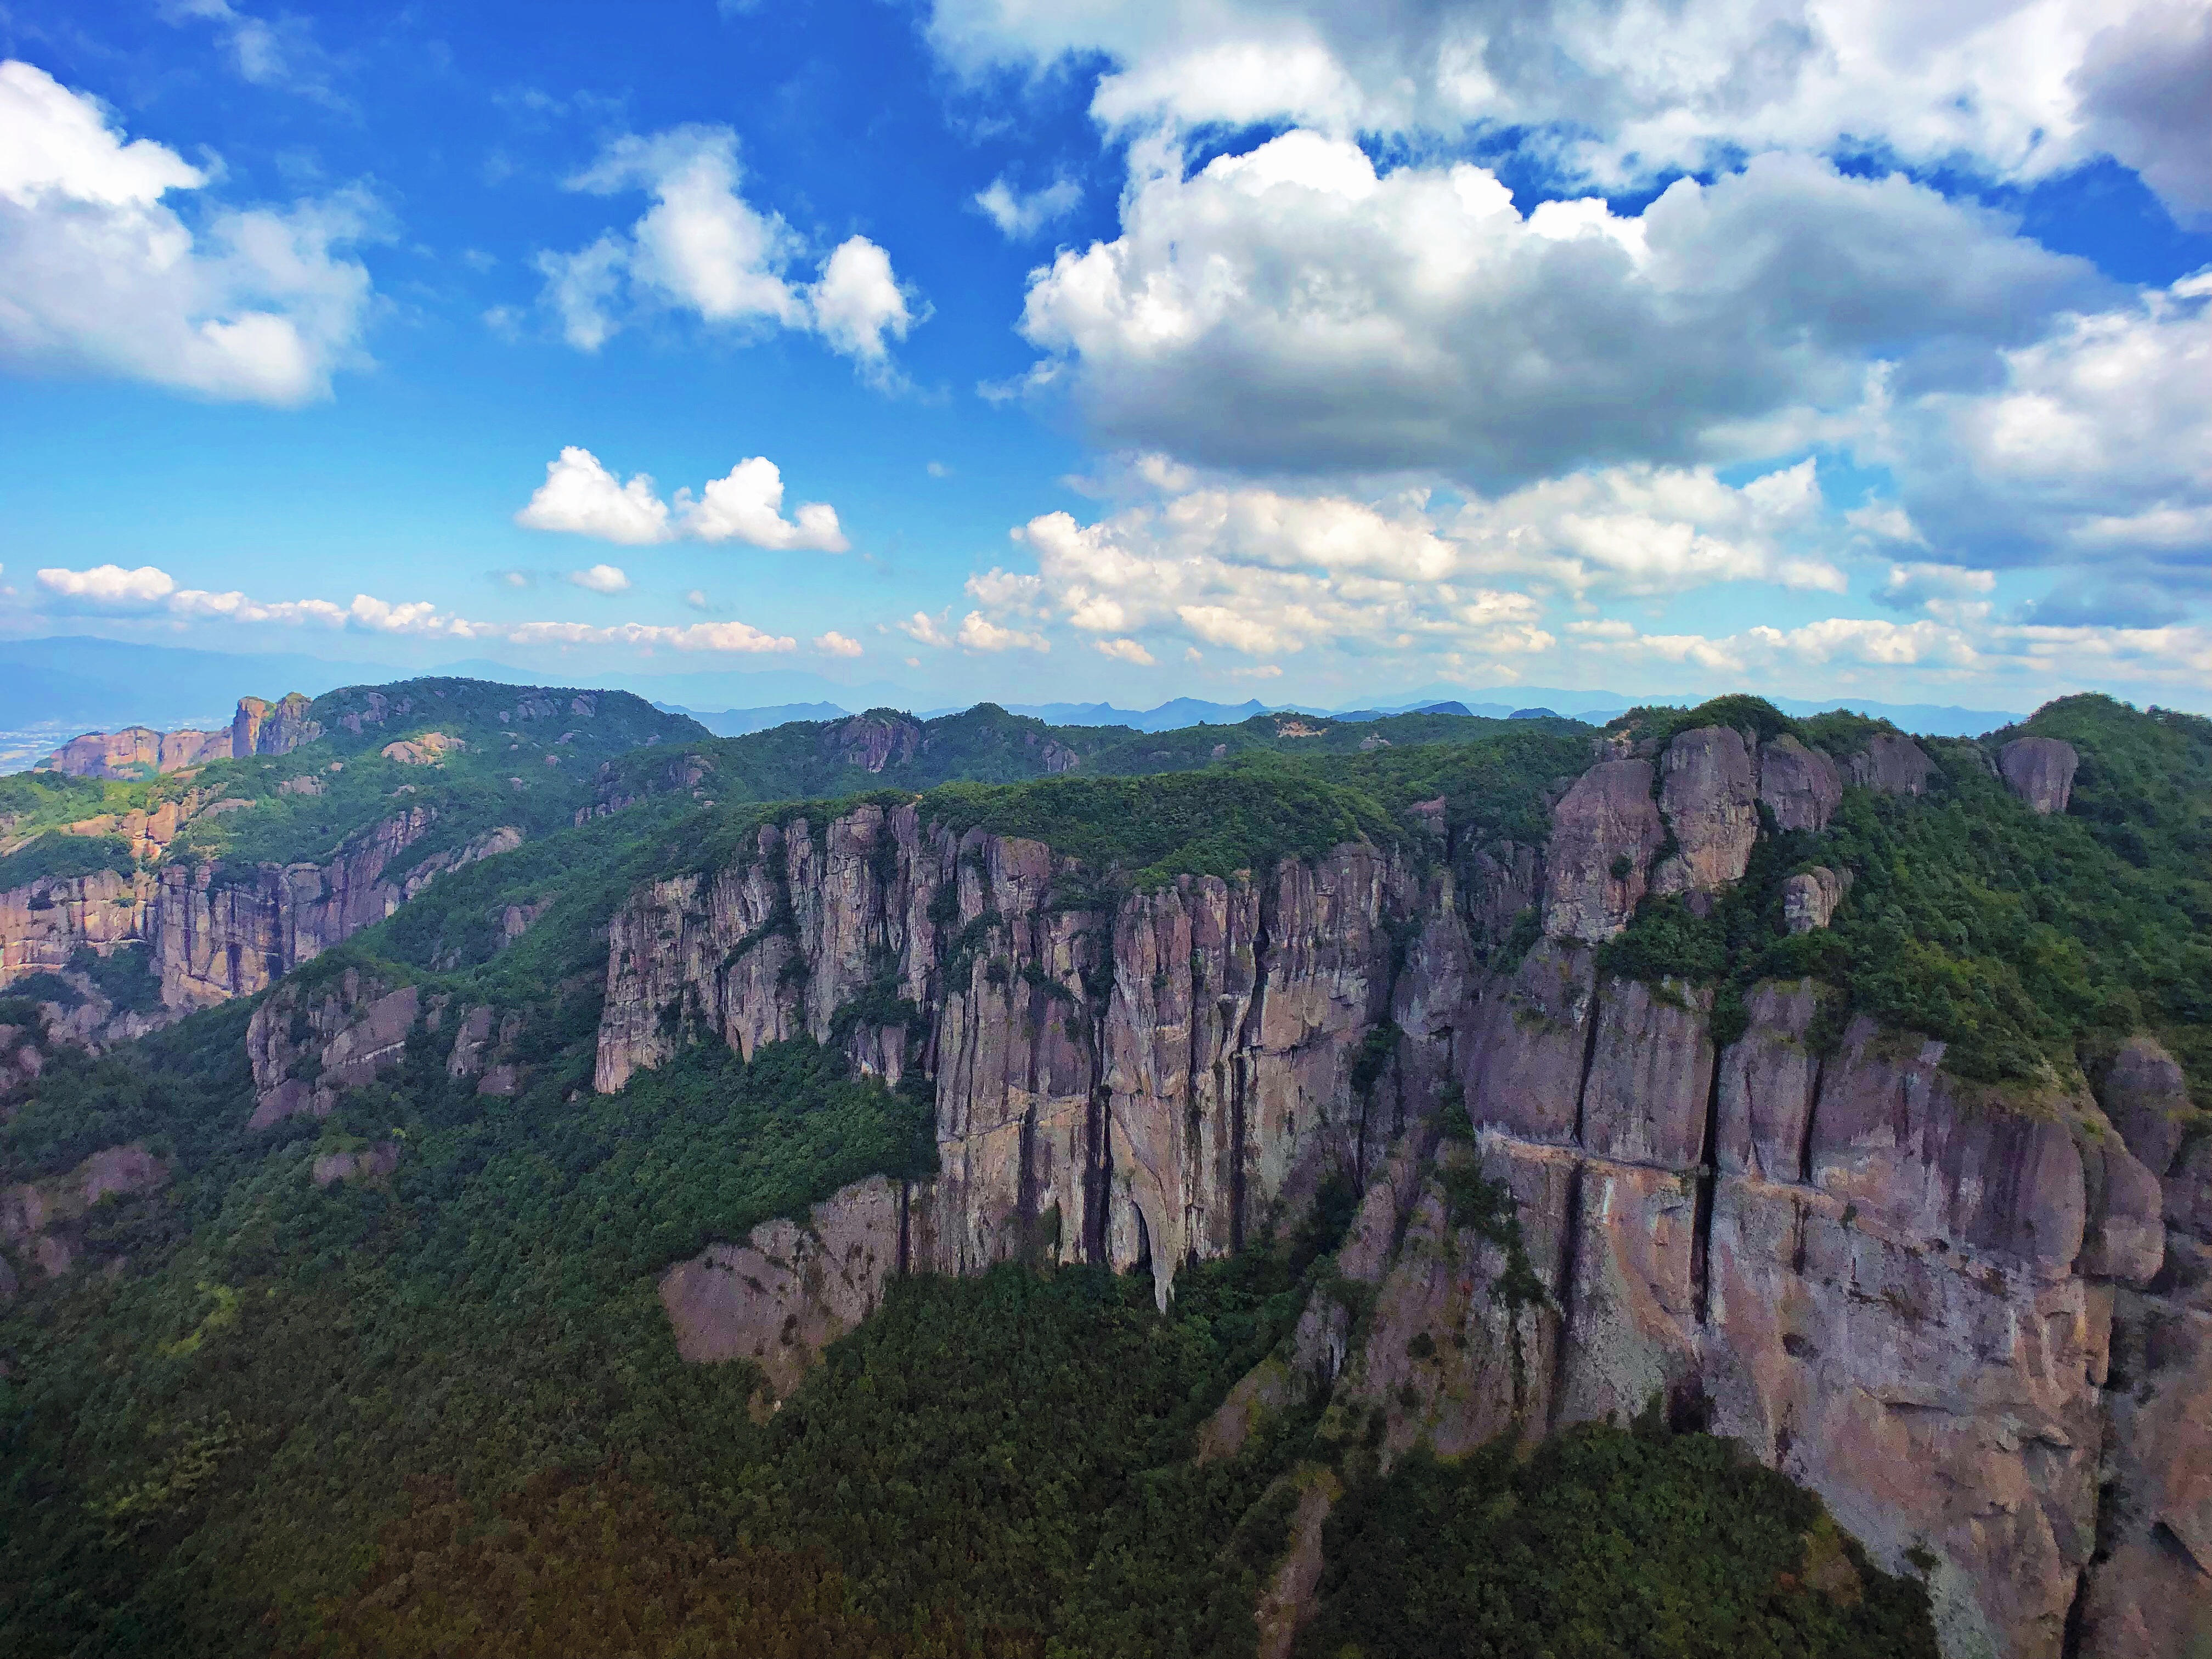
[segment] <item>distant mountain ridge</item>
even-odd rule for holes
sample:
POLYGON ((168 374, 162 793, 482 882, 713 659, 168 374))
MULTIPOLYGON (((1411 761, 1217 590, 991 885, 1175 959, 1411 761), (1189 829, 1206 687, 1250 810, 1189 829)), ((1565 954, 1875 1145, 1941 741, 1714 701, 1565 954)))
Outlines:
MULTIPOLYGON (((300 653, 234 653, 76 635, 0 642, 0 708, 7 732, 43 733, 40 740, 0 746, 0 770, 28 764, 78 733, 143 726, 158 732, 217 726, 242 691, 255 687, 317 696, 348 685, 370 685, 406 679, 407 671, 377 663, 332 661, 300 653)), ((545 686, 583 681, 625 690, 699 720, 719 735, 737 736, 793 720, 832 720, 873 708, 894 708, 929 718, 959 709, 926 706, 908 690, 880 680, 848 687, 803 670, 781 670, 665 674, 550 675, 486 659, 471 659, 430 672, 511 684, 545 686)), ((1000 702, 1008 711, 1060 726, 1121 726, 1150 733, 1198 725, 1234 726, 1263 712, 1288 711, 1345 720, 1433 709, 1502 720, 1538 708, 1598 725, 1633 706, 1691 707, 1703 699, 1692 695, 1652 695, 1522 685, 1474 688, 1438 682, 1401 696, 1371 696, 1334 706, 1297 701, 1224 702, 1181 696, 1141 711, 1101 702, 1000 702)), ((2018 722, 2021 713, 1847 697, 1814 699, 1777 696, 1773 706, 1799 717, 1839 708, 1928 735, 1971 736, 2018 722)))

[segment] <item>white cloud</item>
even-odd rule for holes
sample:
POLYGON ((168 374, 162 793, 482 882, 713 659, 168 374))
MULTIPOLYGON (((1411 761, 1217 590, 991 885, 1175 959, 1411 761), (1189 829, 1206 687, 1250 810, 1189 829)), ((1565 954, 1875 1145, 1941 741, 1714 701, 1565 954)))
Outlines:
POLYGON ((888 254, 878 245, 856 234, 838 246, 823 264, 821 278, 808 290, 815 326, 834 350, 856 360, 865 368, 880 371, 887 357, 886 337, 902 340, 918 319, 894 275, 888 254))
POLYGON ((40 584, 51 592, 64 599, 99 607, 143 609, 158 605, 177 590, 175 581, 167 572, 149 565, 129 570, 110 562, 81 571, 61 568, 43 568, 36 573, 40 584))
MULTIPOLYGON (((80 571, 58 568, 39 572, 41 586, 65 604, 136 613, 157 612, 181 619, 355 629, 365 633, 463 641, 503 641, 514 645, 617 646, 744 654, 784 653, 798 649, 795 638, 768 633, 740 621, 703 623, 681 627, 633 623, 603 625, 562 622, 488 623, 452 615, 429 601, 393 602, 361 592, 343 606, 325 599, 259 602, 242 593, 178 588, 170 574, 151 565, 130 571, 111 564, 80 571)), ((571 576, 585 586, 611 593, 628 585, 612 566, 601 566, 571 576)), ((815 642, 833 654, 858 654, 859 647, 832 632, 815 642)))
POLYGON ((1650 596, 1679 592, 1718 581, 1757 580, 1796 590, 1845 591, 1846 579, 1835 564, 1799 544, 1799 533, 1820 528, 1822 502, 1814 465, 1809 459, 1731 489, 1705 468, 1674 469, 1634 465, 1579 473, 1534 484, 1493 501, 1471 501, 1449 526, 1465 549, 1461 568, 1492 577, 1521 575, 1585 599, 1593 595, 1650 596))
POLYGON ((863 648, 858 641, 834 630, 816 637, 813 642, 815 648, 823 654, 843 658, 856 658, 863 654, 863 648))
POLYGON ((2212 212, 2212 13, 2203 4, 2166 2, 2112 9, 2107 26, 2091 36, 2080 63, 2069 77, 2069 90, 2080 99, 2087 148, 2103 149, 2136 171, 2183 220, 2203 224, 2212 212))
POLYGON ((352 625, 371 633, 468 641, 510 636, 511 630, 500 625, 480 623, 445 613, 429 601, 390 603, 374 596, 356 593, 346 611, 352 625))
POLYGON ((547 479, 514 518, 525 528, 586 535, 624 545, 645 545, 672 539, 668 507, 656 495, 649 475, 635 474, 626 485, 618 482, 589 450, 569 445, 547 467, 547 479))
POLYGON ((1345 0, 1076 0, 1046 7, 1024 0, 934 0, 928 33, 939 51, 961 70, 1109 60, 1091 107, 1109 126, 1305 124, 1339 134, 1513 130, 1536 154, 1600 179, 1640 176, 1771 148, 1883 150, 1914 163, 1958 162, 1996 177, 2040 179, 2109 150, 2175 201, 2204 187, 2203 8, 2179 0, 1995 0, 1976 6, 1930 7, 1908 0, 1637 0, 1598 7, 1571 0, 1372 0, 1354 6, 1345 0))
MULTIPOLYGON (((727 128, 694 125, 647 137, 624 136, 607 146, 593 165, 568 181, 570 188, 602 194, 642 189, 654 202, 623 242, 606 236, 584 252, 612 276, 620 269, 639 296, 663 305, 689 307, 712 322, 804 326, 805 301, 781 274, 804 246, 777 214, 758 212, 736 193, 740 176, 735 134, 727 128)), ((603 300, 594 297, 598 316, 609 329, 603 300)))
POLYGON ((974 205, 988 216, 1008 240, 1025 240, 1071 213, 1082 198, 1080 185, 1072 179, 1061 179, 1030 192, 1018 191, 1001 175, 973 198, 974 205))
POLYGON ((988 572, 971 574, 963 584, 965 592, 986 608, 1002 613, 1012 611, 1031 617, 1044 615, 1042 605, 1044 593, 1044 579, 1036 574, 1008 572, 995 567, 988 572))
POLYGON ((1094 649, 1110 658, 1140 666, 1154 666, 1157 659, 1139 642, 1132 638, 1093 641, 1094 649))
POLYGON ((328 394, 332 372, 357 360, 371 283, 364 267, 336 250, 364 238, 374 204, 361 191, 295 202, 289 210, 211 210, 197 236, 164 198, 204 187, 210 175, 150 139, 125 140, 95 100, 72 92, 27 62, 0 61, 0 359, 27 368, 98 373, 144 380, 214 398, 294 405, 328 394))
MULTIPOLYGON (((620 327, 613 314, 629 251, 612 235, 603 235, 585 248, 567 255, 540 251, 532 262, 545 280, 544 301, 560 319, 563 336, 572 346, 588 352, 595 351, 620 327)), ((487 320, 497 331, 509 321, 503 307, 487 313, 487 320)))
POLYGON ((968 577, 965 591, 989 612, 1059 620, 1083 633, 1125 638, 1135 629, 1163 630, 1253 657, 1327 647, 1373 653, 1464 651, 1494 659, 1549 649, 1540 599, 1547 592, 1582 606, 1600 599, 1666 597, 1723 581, 1755 581, 1800 591, 1843 592, 1845 577, 1818 549, 1838 532, 1826 514, 1810 460, 1730 487, 1706 469, 1617 468, 1547 481, 1495 499, 1473 498, 1440 519, 1419 493, 1371 502, 1337 495, 1302 495, 1254 486, 1199 489, 1126 507, 1085 526, 1065 512, 1041 515, 1014 533, 1037 559, 1036 574, 995 568, 968 577))
POLYGON ((1036 632, 1003 627, 991 623, 978 611, 969 611, 963 618, 956 637, 957 644, 968 650, 994 653, 1018 647, 1042 653, 1050 652, 1049 641, 1036 632))
POLYGON ((630 586, 629 579, 621 568, 601 562, 585 569, 568 573, 567 580, 574 585, 601 594, 611 594, 625 591, 630 586))
POLYGON ((516 645, 607 646, 611 645, 748 654, 790 653, 798 644, 793 637, 771 635, 741 622, 692 624, 683 628, 633 623, 604 626, 570 623, 538 622, 511 625, 501 630, 500 636, 516 645))
MULTIPOLYGON (((899 629, 920 644, 941 648, 950 647, 954 641, 944 633, 939 619, 933 619, 926 612, 918 611, 896 624, 899 629)), ((909 665, 915 665, 915 659, 909 659, 909 665)))
POLYGON ((349 621, 349 610, 325 600, 261 602, 235 590, 219 593, 185 588, 170 595, 165 608, 173 616, 253 624, 269 623, 294 626, 312 624, 341 629, 349 621))
POLYGON ((673 509, 657 495, 651 476, 639 472, 623 484, 588 450, 569 445, 547 467, 547 480, 514 516, 516 524, 530 529, 585 535, 625 545, 649 545, 684 537, 710 543, 738 539, 768 550, 842 552, 849 548, 834 507, 825 503, 803 503, 788 520, 781 515, 784 489, 779 468, 764 456, 743 459, 724 477, 709 481, 696 499, 688 489, 678 490, 673 509))
POLYGON ((927 312, 897 281, 886 252, 863 236, 851 236, 829 253, 814 283, 795 283, 790 268, 809 252, 807 240, 773 211, 756 208, 738 192, 742 177, 736 133, 726 126, 694 124, 647 136, 626 135, 606 145, 592 164, 568 181, 568 188, 603 195, 642 191, 653 204, 627 231, 608 231, 574 252, 540 252, 534 263, 544 280, 544 297, 570 345, 594 352, 638 313, 659 310, 689 311, 712 324, 744 332, 778 330, 812 331, 876 380, 890 380, 888 340, 902 339, 927 312))
POLYGON ((779 468, 763 456, 739 461, 726 477, 707 483, 696 501, 684 490, 677 498, 678 516, 684 533, 696 539, 716 542, 735 538, 770 550, 804 550, 836 553, 847 550, 850 544, 842 532, 835 508, 824 503, 805 503, 797 508, 793 521, 783 519, 781 510, 784 489, 779 468))
POLYGON ((1996 349, 2027 344, 2056 305, 2109 291, 2085 263, 2050 254, 1987 213, 1899 177, 1850 178, 1817 159, 1767 155, 1707 185, 1681 179, 1634 216, 1615 216, 1599 200, 1545 203, 1524 216, 1493 173, 1472 165, 1403 166, 1381 175, 1358 145, 1300 131, 1185 174, 1180 153, 1156 144, 1138 155, 1117 240, 1064 252, 1031 280, 1021 331, 1046 354, 1030 385, 1066 389, 1104 438, 1220 466, 1319 471, 1442 469, 1489 489, 1597 462, 1748 459, 1777 453, 1770 432, 1747 429, 1797 410, 1850 412, 1861 403, 1870 356, 1915 362, 1921 346, 1951 375, 1993 364, 1996 349))
POLYGON ((695 587, 685 593, 683 602, 690 608, 703 611, 712 608, 704 591, 695 587))
POLYGON ((2108 687, 2117 674, 2148 684, 2194 692, 2212 672, 2212 629, 2180 626, 2147 628, 2026 625, 1996 623, 1984 614, 1965 614, 1957 621, 1926 619, 1906 623, 1852 617, 1826 618, 1789 629, 1760 625, 1719 639, 1697 635, 1644 635, 1614 626, 1588 629, 1589 644, 1613 672, 1639 661, 1692 665, 1740 683, 1850 685, 1893 690, 1903 674, 1925 684, 1975 684, 1991 692, 2043 699, 2066 689, 2108 687))
POLYGON ((340 102, 330 90, 325 72, 325 58, 304 20, 287 15, 273 21, 244 13, 224 0, 166 0, 161 9, 167 21, 204 21, 216 25, 240 77, 254 85, 283 88, 335 105, 340 102))
POLYGON ((2200 586, 2212 559, 2212 270, 2144 295, 2136 304, 2065 317, 2043 338, 2003 353, 1992 387, 1967 391, 1937 391, 1895 403, 1877 453, 1896 471, 1905 502, 1931 543, 1980 564, 2075 562, 2172 587, 2200 586))
POLYGON ((1936 563, 1915 562, 1892 566, 1883 586, 1872 595, 1876 603, 1894 610, 1905 611, 1965 601, 1971 602, 1984 599, 1995 589, 1994 572, 1936 563))

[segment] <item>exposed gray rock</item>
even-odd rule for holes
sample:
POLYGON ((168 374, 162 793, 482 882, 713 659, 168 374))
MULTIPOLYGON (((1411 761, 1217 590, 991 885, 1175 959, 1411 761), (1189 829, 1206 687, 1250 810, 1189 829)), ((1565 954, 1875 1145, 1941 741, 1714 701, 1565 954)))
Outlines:
POLYGON ((1865 748, 1850 758, 1850 781, 1883 793, 1915 796, 1923 793, 1937 770, 1935 762, 1910 738, 1893 733, 1873 734, 1865 748))
POLYGON ((773 1400, 787 1396, 822 1349, 874 1311, 891 1276, 899 1272, 906 1198, 900 1187, 879 1176, 848 1187, 812 1208, 805 1224, 777 1219, 756 1227, 743 1245, 717 1245, 669 1269, 660 1281, 659 1294, 675 1331, 678 1352, 687 1362, 747 1359, 761 1366, 773 1400))
POLYGON ((1816 866, 1811 870, 1791 876, 1784 884, 1782 897, 1785 926, 1790 934, 1797 935, 1828 927, 1850 884, 1850 872, 1835 871, 1824 866, 1816 866))
POLYGON ((1759 799, 1771 811, 1777 829, 1784 832, 1823 830, 1841 799, 1843 783, 1833 760, 1784 733, 1761 745, 1759 758, 1759 799))
POLYGON ((1650 763, 1641 760, 1601 761, 1581 775, 1553 809, 1553 830, 1547 846, 1544 930, 1553 937, 1601 942, 1622 931, 1646 890, 1650 860, 1663 842, 1665 830, 1651 793, 1653 773, 1650 763))
POLYGON ((2079 765, 2079 756, 2072 744, 2059 739, 2032 736, 2010 742, 2000 751, 1999 768, 2007 787, 2038 815, 2064 813, 2069 802, 2072 784, 2079 765))
POLYGON ((1756 808, 1758 785, 1753 758, 1741 733, 1716 726, 1677 733, 1661 757, 1661 810, 1678 843, 1678 851, 1652 872, 1652 890, 1662 894, 1681 892, 1714 893, 1742 878, 1760 827, 1756 808))

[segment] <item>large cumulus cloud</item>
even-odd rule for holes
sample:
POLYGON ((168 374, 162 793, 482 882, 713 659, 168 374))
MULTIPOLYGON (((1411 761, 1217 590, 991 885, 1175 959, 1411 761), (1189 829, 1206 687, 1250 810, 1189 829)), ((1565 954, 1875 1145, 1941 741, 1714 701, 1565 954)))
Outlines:
POLYGON ((2203 208, 2207 183, 2206 12, 2186 0, 1995 0, 1971 6, 1870 0, 934 0, 929 32, 941 53, 960 68, 1104 62, 1091 108, 1108 125, 1300 123, 1340 133, 1486 130, 1518 135, 1571 170, 1602 181, 1657 173, 1773 148, 1820 151, 1843 145, 1887 152, 1915 164, 1954 163, 2009 179, 2045 178, 2100 154, 2114 155, 2177 204, 2203 208))
POLYGON ((362 238, 375 213, 373 201, 358 192, 295 201, 288 207, 210 210, 189 225, 178 206, 209 184, 210 175, 152 139, 127 139, 96 100, 66 88, 32 64, 0 62, 0 360, 40 370, 85 371, 143 380, 218 398, 295 405, 327 394, 332 373, 357 358, 372 287, 366 270, 341 250, 362 238))
POLYGON ((1899 358, 1924 381, 1981 370, 2000 348, 2026 344, 2056 305, 2095 303, 2106 287, 2084 262, 2049 253, 1986 212, 1899 177, 1849 178, 1819 159, 1773 154, 1708 185, 1680 180, 1636 216, 1615 216, 1601 199, 1546 202, 1524 215, 1492 173, 1469 164, 1377 170, 1351 142, 1299 131, 1187 174, 1176 157, 1131 186, 1118 239, 1064 252, 1032 280, 1021 327, 1048 356, 1033 380, 1064 385, 1103 439, 1248 471, 1436 469, 1489 489, 1598 462, 1688 462, 1778 444, 1776 423, 1855 406, 1871 358, 1899 358))

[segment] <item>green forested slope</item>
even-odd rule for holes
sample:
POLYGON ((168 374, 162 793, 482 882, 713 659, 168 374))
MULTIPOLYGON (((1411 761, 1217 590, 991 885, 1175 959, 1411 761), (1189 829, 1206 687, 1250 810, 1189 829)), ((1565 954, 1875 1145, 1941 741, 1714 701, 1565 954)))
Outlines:
MULTIPOLYGON (((291 977, 295 989, 348 972, 519 1016, 522 1092, 489 1097, 446 1075, 450 1033, 416 1032, 402 1070, 343 1097, 333 1116, 252 1131, 240 1003, 96 1059, 60 1049, 0 1122, 0 1184, 57 1175, 96 1148, 143 1140, 174 1167, 168 1187, 96 1211, 85 1243, 115 1269, 27 1282, 0 1325, 0 1651, 43 1655, 313 1653, 1242 1654, 1254 1651, 1253 1598, 1288 1539, 1294 1465, 1341 1483, 1312 1653, 1925 1654, 1923 1593, 1874 1573, 1801 1492, 1700 1437, 1589 1429, 1518 1468, 1493 1457, 1378 1472, 1369 1424, 1287 1413, 1234 1459, 1193 1463, 1191 1431, 1330 1278, 1343 1193, 1297 1235, 1181 1274, 1172 1311, 1153 1312, 1151 1287, 1091 1270, 908 1282, 773 1415, 759 1419, 748 1366, 683 1366, 653 1289, 666 1265, 871 1172, 921 1173, 933 1152, 925 1098, 888 1091, 804 1042, 738 1060, 704 1047, 605 1097, 589 1092, 610 915, 642 876, 731 855, 760 819, 810 809, 723 793, 707 807, 679 790, 532 842, 445 878, 396 916, 291 977), (313 1185, 313 1158, 392 1140, 405 1152, 384 1181, 313 1185), (547 907, 514 944, 496 926, 508 904, 547 907)), ((1935 745, 1944 781, 1917 803, 1851 793, 1825 838, 1765 847, 1744 890, 1705 919, 1654 905, 1613 951, 1618 966, 1740 986, 1754 972, 1822 972, 1885 1018, 1952 1036, 1962 1064, 2056 1065, 2138 1019, 2202 1054, 2204 724, 2069 702, 2033 722, 2084 750, 2074 814, 2033 819, 1963 746, 1935 745), (1858 873, 1836 929, 1808 944, 1780 937, 1776 890, 1790 869, 1826 859, 1858 873)), ((1589 734, 1565 723, 1482 723, 1474 740, 1249 751, 1147 781, 1113 775, 990 781, 1027 731, 985 718, 981 781, 942 781, 923 794, 926 818, 1037 836, 1089 861, 1098 896, 1187 870, 1257 868, 1357 834, 1437 858, 1442 845, 1407 809, 1440 799, 1462 842, 1541 839, 1548 793, 1587 763, 1589 734)), ((479 720, 484 777, 507 791, 454 813, 514 805, 514 759, 479 720)), ((891 783, 837 759, 832 783, 891 783)))
MULTIPOLYGON (((1909 799, 1851 787, 1825 831, 1761 837, 1748 875, 1701 919, 1675 898, 1646 900, 1630 930, 1605 950, 1610 969, 1654 981, 1669 975, 1720 987, 1723 1041, 1728 1009, 1755 980, 1813 975, 1844 990, 1848 1007, 1948 1042, 1946 1067, 1979 1082, 2027 1085, 2088 1068, 2131 1031, 2152 1030, 2183 1062, 2199 1107, 2212 1109, 2212 720, 2168 711, 2138 712, 2102 696, 2076 696, 2050 704, 2026 725, 1976 740, 1921 740, 1941 769, 1925 796, 1909 799), (2067 813, 2036 816, 1994 774, 2002 744, 2021 735, 2064 738, 2082 757, 2067 813), (1854 882, 1831 927, 1789 939, 1781 929, 1782 883, 1791 874, 1820 865, 1850 873, 1854 882)), ((1816 744, 1840 735, 1759 707, 1776 730, 1795 730, 1816 744)), ((1669 716, 1678 727, 1741 714, 1740 709, 1713 706, 1669 716)))

